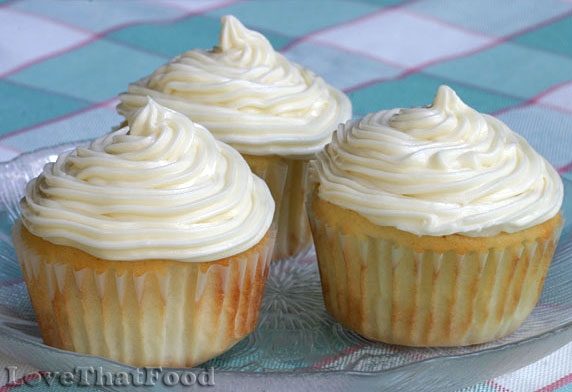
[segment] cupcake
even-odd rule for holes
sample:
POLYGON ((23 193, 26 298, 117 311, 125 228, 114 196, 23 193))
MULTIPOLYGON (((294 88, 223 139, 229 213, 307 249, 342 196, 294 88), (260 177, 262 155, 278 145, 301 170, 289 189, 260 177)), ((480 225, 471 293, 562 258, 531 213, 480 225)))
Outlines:
POLYGON ((331 135, 339 123, 351 118, 351 103, 345 95, 308 69, 289 61, 275 50, 264 36, 246 28, 234 16, 224 16, 218 45, 208 51, 195 49, 186 52, 156 70, 153 74, 129 85, 127 92, 120 95, 119 113, 128 117, 146 103, 146 96, 150 96, 160 104, 173 109, 204 125, 218 139, 236 148, 244 157, 253 171, 267 182, 275 199, 279 216, 275 258, 288 258, 311 246, 311 235, 305 210, 305 182, 307 162, 331 140, 331 135), (279 181, 287 169, 286 183, 279 181))
POLYGON ((47 345, 79 353, 95 355, 137 366, 190 367, 205 361, 227 350, 255 328, 275 239, 275 231, 272 227, 274 203, 266 183, 252 173, 241 155, 228 145, 216 140, 206 129, 185 117, 150 100, 130 118, 128 126, 97 139, 88 148, 80 147, 59 156, 56 162, 47 164, 39 176, 29 182, 20 204, 21 216, 13 228, 13 240, 43 338, 47 345))
POLYGON ((555 169, 521 137, 499 120, 470 108, 448 86, 440 86, 431 106, 380 111, 340 126, 329 144, 313 163, 308 206, 326 306, 331 315, 342 324, 369 338, 388 343, 415 346, 458 346, 482 343, 503 337, 518 328, 537 303, 562 227, 560 211, 563 198, 563 184, 555 169))

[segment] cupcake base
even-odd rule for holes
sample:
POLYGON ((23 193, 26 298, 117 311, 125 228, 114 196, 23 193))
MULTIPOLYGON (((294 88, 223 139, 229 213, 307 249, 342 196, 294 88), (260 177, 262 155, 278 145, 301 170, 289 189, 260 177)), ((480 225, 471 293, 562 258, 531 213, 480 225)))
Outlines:
POLYGON ((503 233, 492 237, 470 237, 455 235, 437 237, 413 235, 394 228, 377 226, 358 214, 321 200, 315 192, 311 199, 310 219, 315 242, 325 303, 330 314, 343 325, 369 338, 387 343, 414 346, 459 346, 483 343, 508 335, 521 325, 537 303, 560 233, 562 218, 558 215, 544 223, 514 234, 503 233))
POLYGON ((213 262, 191 263, 166 260, 114 261, 99 259, 75 248, 53 244, 31 234, 18 220, 13 229, 13 240, 23 271, 33 306, 44 341, 51 346, 84 354, 96 355, 137 366, 191 367, 206 361, 229 349, 256 327, 276 233, 271 229, 257 245, 240 254, 213 262))
POLYGON ((312 236, 305 207, 306 191, 306 174, 308 161, 285 158, 274 156, 255 156, 242 154, 252 171, 266 182, 275 200, 278 226, 276 242, 273 259, 278 260, 290 258, 310 248, 312 244, 312 236))

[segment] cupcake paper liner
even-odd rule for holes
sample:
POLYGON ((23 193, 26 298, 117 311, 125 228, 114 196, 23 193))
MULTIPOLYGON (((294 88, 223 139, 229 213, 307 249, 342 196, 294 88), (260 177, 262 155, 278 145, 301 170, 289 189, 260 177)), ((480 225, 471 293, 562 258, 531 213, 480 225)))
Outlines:
POLYGON ((263 179, 268 185, 275 199, 278 225, 277 237, 273 259, 278 260, 290 258, 309 248, 312 244, 312 236, 307 216, 305 202, 307 189, 306 184, 306 173, 308 165, 308 160, 299 160, 276 157, 257 156, 243 155, 254 173, 263 179))
POLYGON ((30 247, 23 239, 18 224, 14 231, 14 241, 35 312, 45 343, 51 346, 84 354, 96 355, 136 366, 192 367, 224 352, 254 330, 257 322, 273 247, 274 233, 270 233, 255 248, 220 262, 191 263, 154 260, 149 261, 150 268, 146 272, 130 267, 130 261, 123 262, 121 272, 112 267, 106 269, 85 267, 78 269, 74 263, 62 262, 53 257, 53 250, 30 247))
POLYGON ((343 325, 369 338, 393 344, 416 346, 458 346, 482 343, 503 337, 518 328, 536 305, 560 234, 559 227, 548 240, 541 238, 501 249, 490 249, 487 253, 470 252, 459 254, 452 250, 440 253, 430 250, 419 252, 390 240, 361 235, 344 234, 339 228, 330 226, 311 213, 312 232, 314 236, 325 303, 330 314, 343 325))

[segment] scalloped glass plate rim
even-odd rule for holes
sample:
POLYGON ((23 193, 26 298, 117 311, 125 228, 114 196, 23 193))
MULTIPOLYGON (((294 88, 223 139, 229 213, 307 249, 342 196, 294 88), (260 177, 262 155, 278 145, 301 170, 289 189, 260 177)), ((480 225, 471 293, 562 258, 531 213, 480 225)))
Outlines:
MULTIPOLYGON (((247 370, 236 371, 232 370, 217 370, 217 372, 227 374, 236 374, 258 376, 284 376, 300 374, 333 374, 355 376, 374 377, 417 367, 421 364, 427 364, 438 363, 446 360, 476 357, 486 353, 495 353, 535 343, 563 333, 571 329, 572 320, 557 327, 529 337, 516 341, 467 353, 443 355, 422 359, 390 368, 377 371, 370 371, 315 369, 305 368, 293 370, 285 370, 281 371, 267 370, 263 372, 247 370)), ((0 324, 0 336, 9 337, 19 342, 58 354, 63 354, 71 357, 90 358, 96 358, 110 365, 132 369, 136 369, 136 367, 120 362, 97 356, 77 353, 52 347, 36 341, 22 338, 19 334, 7 327, 0 324)), ((51 150, 58 150, 58 154, 68 149, 87 144, 94 139, 90 138, 36 149, 19 155, 8 161, 0 162, 0 171, 4 170, 10 165, 28 156, 51 150)), ((192 368, 165 368, 163 370, 180 371, 188 370, 192 368)), ((563 341, 556 349, 567 343, 563 341)), ((21 323, 22 319, 17 321, 21 323)))
MULTIPOLYGON (((229 374, 239 373, 243 375, 261 376, 266 375, 282 375, 286 376, 300 374, 326 373, 352 375, 357 376, 373 377, 388 373, 405 369, 423 364, 442 361, 446 359, 459 359, 482 355, 483 353, 500 352, 514 347, 523 346, 559 334, 568 330, 572 327, 572 321, 553 330, 547 331, 539 335, 535 336, 519 341, 507 343, 500 346, 493 347, 469 353, 454 355, 447 355, 429 358, 410 363, 397 366, 389 369, 371 372, 371 371, 326 370, 321 369, 311 370, 305 369, 281 371, 267 371, 263 372, 251 371, 241 371, 217 370, 217 372, 229 374)), ((33 341, 23 339, 16 335, 6 331, 3 326, 0 326, 0 335, 7 336, 26 344, 34 345, 42 349, 75 357, 88 358, 97 358, 107 363, 114 365, 131 369, 137 369, 137 367, 98 356, 76 353, 71 351, 63 350, 33 341)), ((174 368, 162 367, 163 370, 178 371, 185 371, 193 368, 174 368)))

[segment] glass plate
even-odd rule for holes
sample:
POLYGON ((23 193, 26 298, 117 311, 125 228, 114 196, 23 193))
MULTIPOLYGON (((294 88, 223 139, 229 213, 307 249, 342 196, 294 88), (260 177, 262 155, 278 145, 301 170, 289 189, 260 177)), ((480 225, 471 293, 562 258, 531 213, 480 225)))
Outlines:
MULTIPOLYGON (((228 352, 204 364, 201 368, 214 367, 216 390, 322 390, 375 389, 402 390, 453 390, 518 369, 543 357, 572 340, 572 236, 570 225, 566 225, 558 248, 548 274, 540 302, 526 321, 516 332, 505 338, 488 344, 454 348, 412 348, 382 344, 366 339, 335 322, 326 312, 322 298, 314 251, 297 259, 272 263, 269 275, 258 328, 228 352)), ((55 160, 58 154, 84 142, 53 147, 25 154, 0 166, 0 351, 18 360, 47 371, 69 371, 78 366, 94 366, 110 372, 133 371, 133 367, 98 357, 76 354, 43 345, 20 269, 10 239, 10 228, 18 213, 18 204, 27 181, 38 174, 46 162, 55 160)), ((564 206, 564 215, 569 216, 572 193, 572 181, 564 176, 567 197, 564 206)))

